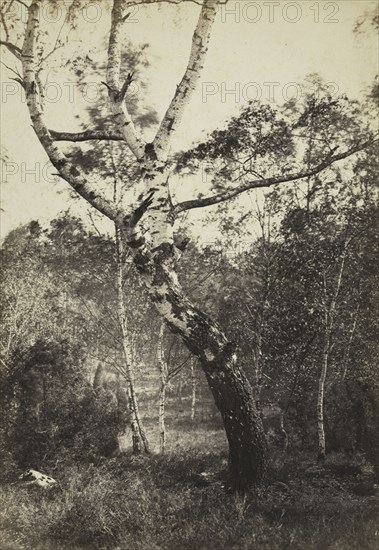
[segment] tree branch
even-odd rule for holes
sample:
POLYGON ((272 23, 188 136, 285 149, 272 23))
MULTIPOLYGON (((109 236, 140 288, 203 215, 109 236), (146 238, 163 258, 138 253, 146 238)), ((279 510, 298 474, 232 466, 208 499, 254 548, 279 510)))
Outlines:
POLYGON ((100 212, 118 223, 123 223, 126 213, 106 198, 104 194, 87 181, 86 174, 77 166, 73 165, 61 151, 57 148, 51 135, 45 123, 38 95, 38 88, 36 80, 38 69, 36 58, 36 40, 39 30, 41 0, 33 0, 28 12, 28 17, 21 59, 22 63, 26 98, 27 104, 34 129, 38 138, 52 163, 58 171, 58 175, 67 181, 75 191, 100 212))
POLYGON ((142 202, 136 209, 130 217, 129 224, 127 224, 131 227, 132 227, 136 226, 153 201, 153 198, 155 191, 152 191, 142 202))
POLYGON ((138 136, 132 119, 125 104, 124 97, 128 87, 131 82, 132 76, 130 73, 123 86, 120 86, 121 48, 121 43, 122 37, 121 33, 124 22, 123 11, 127 4, 126 0, 113 0, 113 4, 111 16, 111 27, 109 39, 108 52, 107 81, 106 85, 108 89, 111 108, 120 131, 127 145, 138 160, 142 159, 145 153, 145 144, 142 139, 138 136))
POLYGON ((277 184, 286 183, 297 180, 316 175, 336 162, 346 158, 369 147, 379 141, 377 139, 366 142, 360 145, 345 151, 337 155, 329 155, 319 164, 315 167, 294 173, 249 181, 235 188, 226 190, 212 196, 185 201, 176 205, 173 210, 175 216, 187 210, 209 206, 226 201, 246 191, 253 189, 270 187, 277 184))
POLYGON ((19 61, 21 58, 21 49, 15 45, 8 41, 0 41, 0 45, 5 46, 19 61))
POLYGON ((177 129, 183 117, 184 111, 192 96, 204 65, 210 37, 211 30, 217 11, 220 0, 204 0, 197 24, 193 35, 190 55, 187 67, 181 81, 177 87, 176 92, 164 117, 159 128, 153 143, 153 147, 156 155, 160 160, 166 160, 171 138, 174 133, 177 129))
POLYGON ((120 141, 121 141, 125 138, 117 132, 114 132, 100 129, 98 130, 87 130, 80 132, 75 133, 55 131, 50 129, 49 131, 51 136, 54 141, 64 141, 79 142, 93 140, 120 141))

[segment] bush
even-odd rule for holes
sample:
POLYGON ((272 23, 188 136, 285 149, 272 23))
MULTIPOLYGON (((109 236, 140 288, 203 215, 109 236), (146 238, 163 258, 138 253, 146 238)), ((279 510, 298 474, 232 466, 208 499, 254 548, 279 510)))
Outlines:
POLYGON ((66 341, 52 342, 40 340, 26 350, 19 350, 14 354, 11 366, 11 371, 6 382, 7 391, 5 397, 5 423, 7 428, 5 436, 5 449, 11 449, 15 464, 21 468, 45 468, 63 460, 95 461, 105 456, 111 456, 118 447, 118 435, 124 430, 126 423, 125 415, 118 410, 117 401, 112 392, 102 389, 94 390, 86 380, 83 365, 83 357, 79 348, 75 348, 66 341))

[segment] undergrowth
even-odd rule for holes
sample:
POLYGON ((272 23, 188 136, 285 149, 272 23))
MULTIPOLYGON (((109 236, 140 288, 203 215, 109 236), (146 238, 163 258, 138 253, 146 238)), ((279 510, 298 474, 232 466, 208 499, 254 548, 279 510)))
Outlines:
POLYGON ((36 487, 23 488, 16 484, 4 484, 1 489, 1 528, 0 537, 2 550, 162 550, 285 549, 375 549, 378 543, 377 498, 370 490, 373 486, 372 469, 362 456, 332 455, 320 466, 310 457, 276 454, 270 458, 266 480, 258 490, 244 495, 227 491, 227 460, 224 452, 213 450, 207 453, 199 450, 179 448, 163 456, 137 457, 127 454, 95 466, 67 466, 54 473, 60 484, 51 490, 42 491, 36 487), (201 472, 207 472, 209 481, 200 476, 201 472))

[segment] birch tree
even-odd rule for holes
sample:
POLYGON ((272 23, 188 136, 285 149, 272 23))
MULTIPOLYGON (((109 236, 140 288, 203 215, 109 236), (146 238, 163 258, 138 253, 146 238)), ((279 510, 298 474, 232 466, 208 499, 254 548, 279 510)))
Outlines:
MULTIPOLYGON (((25 89, 26 101, 34 130, 49 159, 62 179, 66 181, 77 194, 117 225, 133 255, 135 265, 146 288, 146 292, 170 331, 179 336, 187 347, 199 360, 222 417, 229 444, 230 466, 231 474, 237 486, 241 487, 257 483, 262 477, 265 469, 264 434, 261 419, 255 406, 250 385, 240 365, 236 345, 227 338, 222 328, 187 297, 177 277, 177 263, 185 247, 180 235, 175 233, 174 222, 183 212, 225 202, 250 190, 291 182, 317 174, 334 163, 367 146, 372 141, 363 139, 343 149, 327 148, 323 158, 305 168, 277 165, 277 173, 264 177, 257 175, 254 170, 244 172, 244 177, 233 184, 220 187, 210 194, 181 202, 173 202, 168 181, 172 171, 172 158, 170 147, 201 74, 206 58, 212 28, 221 0, 199 0, 199 16, 193 35, 187 66, 152 141, 145 143, 132 118, 125 98, 134 76, 130 74, 121 82, 121 57, 124 41, 124 27, 129 14, 128 8, 140 4, 153 4, 154 0, 113 0, 108 45, 108 61, 105 79, 114 126, 110 131, 94 128, 77 134, 54 131, 46 119, 44 111, 44 88, 41 76, 41 63, 47 63, 41 47, 44 28, 41 13, 44 0, 33 0, 27 5, 27 20, 22 32, 23 37, 22 46, 13 42, 11 29, 5 27, 5 39, 0 44, 21 62, 22 73, 17 79, 25 89), (134 156, 140 176, 136 182, 134 198, 116 205, 79 165, 73 164, 57 143, 64 140, 75 142, 97 140, 122 142, 123 146, 134 156)), ((69 9, 75 11, 75 1, 69 9)))
POLYGON ((122 237, 119 228, 115 227, 116 243, 116 249, 117 271, 116 280, 118 317, 121 331, 122 343, 125 365, 124 369, 128 390, 128 399, 129 411, 131 419, 132 440, 133 452, 140 453, 142 445, 146 454, 150 453, 150 448, 139 410, 134 373, 134 359, 132 351, 133 345, 128 323, 124 301, 124 255, 122 237))
POLYGON ((349 242, 345 240, 339 260, 336 279, 333 284, 328 284, 327 269, 323 269, 322 277, 323 300, 322 300, 324 323, 324 332, 321 370, 319 379, 317 403, 318 446, 318 456, 319 460, 325 458, 326 450, 325 441, 324 418, 324 403, 325 385, 332 346, 332 335, 334 327, 337 303, 341 287, 342 279, 344 273, 347 250, 349 242), (330 301, 328 296, 331 292, 332 295, 330 301))
POLYGON ((166 427, 165 423, 166 407, 166 392, 169 384, 175 376, 179 374, 185 366, 188 361, 188 357, 183 361, 178 364, 171 364, 172 358, 172 349, 175 345, 175 341, 173 341, 169 349, 169 360, 166 360, 164 346, 165 325, 162 323, 159 330, 157 346, 157 359, 159 367, 160 377, 159 402, 159 409, 158 418, 159 430, 160 452, 164 454, 166 447, 166 427))

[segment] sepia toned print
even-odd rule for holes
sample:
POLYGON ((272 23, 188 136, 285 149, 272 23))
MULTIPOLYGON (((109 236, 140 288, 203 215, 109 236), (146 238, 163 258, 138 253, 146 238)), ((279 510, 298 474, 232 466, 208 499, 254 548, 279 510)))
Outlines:
POLYGON ((187 549, 374 548, 377 544, 379 448, 377 356, 378 220, 377 172, 378 126, 378 5, 375 1, 121 0, 4 0, 1 6, 1 84, 2 262, 0 357, 2 423, 0 433, 2 455, 0 549, 187 549))

